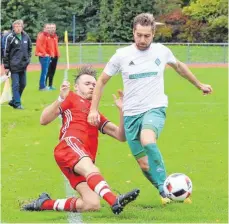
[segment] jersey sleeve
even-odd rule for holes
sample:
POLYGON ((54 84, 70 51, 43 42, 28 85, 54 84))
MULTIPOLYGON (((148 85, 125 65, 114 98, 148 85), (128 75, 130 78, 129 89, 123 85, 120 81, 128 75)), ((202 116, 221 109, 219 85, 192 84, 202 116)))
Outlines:
POLYGON ((71 108, 72 104, 72 99, 71 101, 72 97, 72 93, 70 92, 66 98, 61 104, 59 108, 61 113, 61 114, 66 110, 71 108))
POLYGON ((168 48, 167 49, 167 63, 172 64, 176 64, 177 62, 177 61, 171 50, 168 48))
POLYGON ((105 134, 103 131, 103 129, 108 122, 110 122, 104 115, 100 114, 100 123, 98 128, 101 133, 104 134, 105 134))
POLYGON ((104 69, 104 71, 107 75, 112 76, 116 74, 120 69, 120 61, 117 51, 116 52, 112 57, 111 57, 109 61, 106 65, 104 69))

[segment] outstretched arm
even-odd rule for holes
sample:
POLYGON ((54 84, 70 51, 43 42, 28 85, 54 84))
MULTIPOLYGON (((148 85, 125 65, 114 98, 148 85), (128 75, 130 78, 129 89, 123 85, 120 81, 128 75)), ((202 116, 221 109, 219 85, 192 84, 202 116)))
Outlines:
POLYGON ((201 83, 191 71, 188 67, 187 65, 182 62, 177 60, 177 63, 173 64, 169 64, 176 72, 186 79, 203 92, 204 95, 209 94, 211 94, 213 90, 211 86, 210 85, 201 83))
POLYGON ((45 108, 42 113, 40 119, 40 124, 42 125, 46 125, 50 123, 58 117, 60 113, 60 109, 59 108, 61 104, 61 101, 57 100, 55 101, 50 105, 45 108))
POLYGON ((70 83, 66 81, 64 81, 60 88, 60 93, 59 98, 50 105, 45 108, 42 113, 40 119, 40 124, 42 125, 46 125, 50 123, 58 117, 60 113, 60 109, 59 108, 62 102, 65 100, 69 93, 70 87, 70 83))
POLYGON ((124 126, 123 114, 122 110, 123 104, 123 93, 120 89, 118 92, 119 98, 117 98, 113 93, 114 100, 117 107, 119 111, 120 119, 119 127, 111 122, 108 122, 103 129, 103 132, 118 140, 122 142, 126 141, 124 126))
POLYGON ((89 123, 94 126, 97 126, 99 124, 100 120, 100 118, 98 110, 99 103, 101 98, 104 87, 108 81, 111 77, 104 72, 100 75, 100 76, 97 82, 94 90, 93 93, 92 101, 90 111, 88 117, 88 123, 89 123))

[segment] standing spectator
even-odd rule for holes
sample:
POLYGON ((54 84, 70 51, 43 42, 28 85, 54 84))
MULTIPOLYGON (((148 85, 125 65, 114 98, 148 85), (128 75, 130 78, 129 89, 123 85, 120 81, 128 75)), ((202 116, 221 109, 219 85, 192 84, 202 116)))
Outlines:
POLYGON ((41 65, 41 71, 39 85, 39 90, 41 91, 45 91, 49 89, 46 86, 45 81, 49 66, 50 60, 50 53, 48 41, 50 40, 50 24, 45 24, 44 27, 43 32, 38 33, 36 43, 35 56, 39 56, 39 61, 41 65))
POLYGON ((1 35, 1 64, 3 62, 4 52, 5 46, 6 38, 10 32, 10 30, 4 30, 1 35))
POLYGON ((22 20, 17 20, 12 23, 13 30, 6 38, 5 48, 3 60, 5 71, 6 73, 11 72, 12 84, 12 89, 13 97, 9 104, 11 106, 16 109, 23 109, 21 102, 21 97, 24 89, 26 85, 26 71, 27 67, 30 62, 31 55, 32 51, 32 43, 30 38, 27 33, 23 29, 24 25, 22 20))
POLYGON ((48 73, 46 77, 46 86, 50 87, 49 88, 49 90, 54 90, 57 88, 53 87, 53 80, 55 73, 58 60, 58 59, 60 55, 58 47, 58 37, 56 33, 56 24, 52 23, 51 25, 50 23, 50 35, 51 39, 49 48, 51 52, 51 58, 49 66, 48 73), (49 84, 48 82, 49 80, 49 84))

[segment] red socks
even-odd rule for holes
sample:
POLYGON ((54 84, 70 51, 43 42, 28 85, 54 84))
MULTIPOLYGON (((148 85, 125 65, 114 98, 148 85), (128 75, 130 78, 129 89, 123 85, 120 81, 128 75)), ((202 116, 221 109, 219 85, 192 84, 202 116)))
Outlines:
POLYGON ((48 210, 65 211, 76 212, 76 204, 77 198, 72 197, 72 198, 67 199, 47 200, 42 204, 41 209, 42 210, 48 210))
POLYGON ((87 176, 87 183, 90 188, 101 197, 106 201, 107 201, 110 206, 111 206, 115 203, 116 199, 116 197, 111 191, 107 183, 101 175, 100 173, 92 173, 87 176))

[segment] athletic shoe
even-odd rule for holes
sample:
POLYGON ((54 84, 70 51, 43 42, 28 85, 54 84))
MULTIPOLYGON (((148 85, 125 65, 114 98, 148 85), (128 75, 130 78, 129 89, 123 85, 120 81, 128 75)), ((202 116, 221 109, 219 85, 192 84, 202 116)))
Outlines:
POLYGON ((14 108, 15 108, 15 106, 13 102, 13 100, 12 100, 10 101, 9 101, 8 105, 9 105, 14 108))
POLYGON ((50 85, 49 90, 56 90, 56 88, 52 86, 51 87, 50 85))
POLYGON ((165 192, 163 191, 161 192, 160 193, 161 197, 161 201, 162 205, 165 205, 171 203, 172 200, 166 196, 165 192))
POLYGON ((41 207, 44 202, 51 199, 49 195, 46 193, 41 193, 43 194, 39 195, 39 198, 28 204, 23 206, 22 209, 22 210, 31 211, 41 211, 41 207))
POLYGON ((49 91, 49 87, 45 86, 47 87, 45 87, 41 89, 38 90, 40 91, 49 91))
POLYGON ((187 204, 191 204, 192 202, 193 201, 189 198, 186 198, 183 203, 187 204))
POLYGON ((14 109, 24 110, 23 109, 25 108, 21 105, 15 107, 14 105, 14 109))
POLYGON ((167 197, 163 198, 164 197, 161 197, 161 201, 162 205, 165 205, 171 203, 172 200, 167 197))
POLYGON ((125 194, 123 194, 117 197, 116 202, 111 207, 112 210, 115 215, 116 215, 120 214, 123 210, 124 207, 132 201, 134 201, 138 196, 140 192, 140 190, 138 189, 134 189, 134 190, 125 194))

